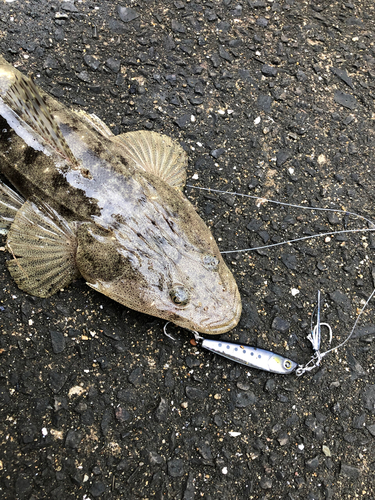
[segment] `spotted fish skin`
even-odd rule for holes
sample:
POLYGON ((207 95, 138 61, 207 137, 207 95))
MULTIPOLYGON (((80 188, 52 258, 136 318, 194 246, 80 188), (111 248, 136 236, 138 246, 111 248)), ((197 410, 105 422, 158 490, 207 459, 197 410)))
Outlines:
POLYGON ((238 323, 241 312, 241 301, 235 280, 223 260, 212 234, 181 191, 186 161, 180 146, 142 131, 142 143, 149 144, 156 140, 164 141, 164 148, 175 148, 176 154, 165 154, 161 156, 180 159, 166 168, 149 168, 147 150, 140 165, 129 156, 129 150, 137 144, 136 135, 127 140, 127 134, 115 138, 104 124, 97 126, 91 118, 70 110, 43 92, 0 57, 0 171, 25 199, 8 232, 7 247, 17 262, 8 267, 18 285, 27 292, 47 297, 80 274, 91 287, 132 309, 165 319, 185 328, 208 334, 219 334, 230 330, 238 323), (29 239, 23 236, 25 223, 32 233, 29 239), (35 258, 39 271, 35 271, 35 258))
POLYGON ((13 82, 5 96, 5 101, 9 103, 10 107, 30 125, 43 138, 50 144, 55 146, 56 150, 61 156, 66 158, 72 165, 76 164, 76 160, 70 150, 60 130, 55 121, 51 117, 45 102, 38 90, 32 79, 17 72, 13 72, 13 82), (25 102, 29 103, 27 107, 23 106, 25 102))

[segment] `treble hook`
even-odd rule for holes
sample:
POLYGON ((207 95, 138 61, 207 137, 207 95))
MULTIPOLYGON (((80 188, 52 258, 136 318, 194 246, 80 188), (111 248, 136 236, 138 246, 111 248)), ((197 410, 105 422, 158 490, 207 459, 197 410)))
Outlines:
POLYGON ((318 292, 316 310, 317 308, 317 318, 315 326, 312 325, 313 319, 312 315, 311 322, 311 331, 307 338, 311 342, 314 352, 320 352, 321 336, 321 326, 325 326, 328 328, 330 336, 329 339, 330 344, 332 340, 332 330, 330 324, 321 322, 321 309, 320 302, 321 294, 320 289, 318 292))
POLYGON ((324 326, 328 328, 329 332, 329 344, 332 340, 332 330, 331 326, 327 323, 321 321, 321 307, 320 303, 321 299, 321 294, 319 289, 317 299, 317 304, 315 308, 317 310, 316 319, 316 323, 313 327, 313 320, 314 312, 311 319, 311 331, 307 338, 311 343, 314 351, 314 353, 309 362, 304 365, 299 366, 296 371, 296 375, 300 376, 306 372, 311 370, 319 366, 322 360, 326 353, 320 353, 321 335, 321 327, 324 326))

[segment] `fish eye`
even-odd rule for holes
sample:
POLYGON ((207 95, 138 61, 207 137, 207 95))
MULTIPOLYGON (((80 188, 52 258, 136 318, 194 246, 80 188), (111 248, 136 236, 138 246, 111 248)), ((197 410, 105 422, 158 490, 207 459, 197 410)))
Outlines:
POLYGON ((190 298, 190 294, 188 290, 185 287, 181 286, 175 286, 174 288, 170 290, 169 294, 173 303, 180 306, 184 306, 188 303, 190 298))
POLYGON ((203 258, 203 263, 205 267, 209 270, 217 271, 219 265, 219 261, 215 256, 208 254, 206 254, 203 258))

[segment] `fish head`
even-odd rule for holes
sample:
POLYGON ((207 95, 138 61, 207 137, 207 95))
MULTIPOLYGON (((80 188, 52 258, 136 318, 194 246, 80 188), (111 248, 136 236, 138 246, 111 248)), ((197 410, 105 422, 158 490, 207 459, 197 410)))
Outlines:
POLYGON ((174 206, 172 211, 160 204, 154 212, 152 217, 146 217, 148 224, 140 217, 133 221, 129 218, 110 231, 101 229, 90 223, 82 224, 78 233, 77 266, 89 285, 98 291, 132 309, 164 319, 184 328, 206 334, 219 334, 229 331, 237 325, 241 314, 241 301, 235 279, 225 263, 210 231, 189 203, 183 202, 174 206))
POLYGON ((207 334, 221 334, 234 328, 238 323, 241 312, 241 301, 236 282, 232 274, 224 262, 219 252, 213 252, 211 248, 199 253, 187 253, 174 248, 174 254, 179 256, 169 268, 167 273, 159 272, 155 276, 158 280, 153 287, 149 287, 144 291, 143 296, 151 310, 150 314, 161 317, 185 329, 207 334))

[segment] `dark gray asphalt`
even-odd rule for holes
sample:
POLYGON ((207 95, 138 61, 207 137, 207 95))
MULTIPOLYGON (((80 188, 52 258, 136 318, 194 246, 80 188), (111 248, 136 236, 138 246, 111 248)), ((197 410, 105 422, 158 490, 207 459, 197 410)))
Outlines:
MULTIPOLYGON (((320 368, 300 378, 250 370, 190 345, 191 334, 171 328, 177 342, 164 338, 162 321, 133 312, 92 291, 80 280, 50 299, 32 298, 16 288, 3 264, 9 256, 0 252, 0 496, 4 499, 224 499, 374 499, 375 440, 374 306, 370 304, 350 342, 341 351, 326 356, 320 368)), ((116 133, 144 128, 159 131, 178 139, 189 154, 188 184, 250 194, 294 204, 347 210, 374 219, 375 14, 373 1, 329 2, 243 0, 77 1, 17 1, 0 3, 0 52, 24 73, 32 72, 38 84, 65 103, 97 114, 116 133)), ((244 309, 240 325, 224 338, 279 352, 303 364, 309 360, 312 351, 306 338, 319 289, 324 300, 321 318, 332 326, 335 346, 348 336, 358 312, 374 287, 374 239, 371 233, 335 235, 226 257, 240 287, 244 309)), ((341 213, 316 212, 248 200, 187 188, 186 193, 211 229, 222 250, 254 247, 323 232, 368 227, 367 223, 341 213)), ((329 348, 324 329, 322 351, 329 348)))

